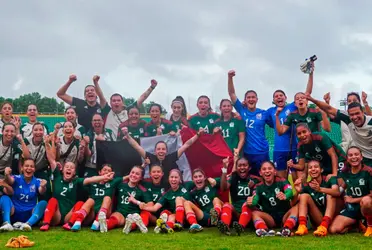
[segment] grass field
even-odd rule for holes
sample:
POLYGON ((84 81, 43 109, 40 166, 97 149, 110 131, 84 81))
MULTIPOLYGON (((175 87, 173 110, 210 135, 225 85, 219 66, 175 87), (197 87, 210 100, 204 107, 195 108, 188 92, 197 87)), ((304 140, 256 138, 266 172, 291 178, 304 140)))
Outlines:
POLYGON ((59 228, 54 228, 47 232, 41 232, 35 227, 33 232, 13 232, 0 234, 0 248, 4 248, 5 244, 10 237, 16 237, 22 234, 27 236, 36 243, 33 249, 98 249, 102 250, 111 249, 146 249, 150 250, 157 249, 170 249, 174 250, 181 249, 281 249, 292 249, 290 250, 305 249, 371 249, 372 242, 372 238, 368 238, 359 233, 352 233, 344 235, 330 236, 323 238, 316 238, 311 235, 300 237, 292 237, 288 238, 276 237, 257 238, 253 232, 245 233, 241 236, 225 236, 220 234, 216 228, 205 229, 203 232, 196 234, 191 234, 186 231, 175 233, 171 235, 159 234, 155 234, 151 228, 149 233, 144 235, 139 232, 133 232, 128 235, 123 234, 120 229, 110 231, 106 234, 96 233, 90 232, 88 227, 77 233, 67 232, 59 228))

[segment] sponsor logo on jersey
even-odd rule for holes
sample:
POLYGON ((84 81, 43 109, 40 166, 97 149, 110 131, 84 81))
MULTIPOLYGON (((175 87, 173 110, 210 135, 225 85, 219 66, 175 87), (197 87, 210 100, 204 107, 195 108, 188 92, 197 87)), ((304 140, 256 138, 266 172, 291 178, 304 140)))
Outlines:
POLYGON ((234 127, 234 123, 232 122, 231 121, 229 125, 232 129, 234 127))
POLYGON ((256 119, 261 120, 262 118, 262 114, 260 113, 258 114, 256 114, 256 119))
POLYGON ((131 194, 134 198, 136 196, 136 192, 134 191, 132 191, 131 194))
POLYGON ((365 180, 364 179, 360 179, 359 181, 359 185, 362 186, 366 185, 365 184, 365 180))

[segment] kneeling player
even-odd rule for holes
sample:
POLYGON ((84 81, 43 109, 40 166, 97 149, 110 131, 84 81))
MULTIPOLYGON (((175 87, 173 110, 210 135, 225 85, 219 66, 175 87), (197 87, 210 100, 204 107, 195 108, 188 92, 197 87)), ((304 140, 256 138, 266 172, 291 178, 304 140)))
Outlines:
POLYGON ((336 197, 340 196, 340 193, 336 177, 332 177, 326 182, 326 177, 321 175, 323 171, 319 161, 313 160, 308 163, 308 174, 311 178, 311 181, 302 186, 302 179, 300 178, 295 181, 295 187, 297 192, 299 201, 298 205, 299 213, 299 226, 295 234, 301 236, 308 233, 307 224, 307 216, 309 215, 312 221, 317 225, 319 225, 317 229, 314 233, 314 236, 327 236, 327 231, 335 212, 336 201, 336 197))

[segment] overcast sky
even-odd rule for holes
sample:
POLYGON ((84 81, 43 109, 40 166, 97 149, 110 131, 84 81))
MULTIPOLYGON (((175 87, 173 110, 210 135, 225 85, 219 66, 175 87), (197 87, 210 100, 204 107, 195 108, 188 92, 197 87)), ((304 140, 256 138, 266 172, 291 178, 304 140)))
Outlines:
POLYGON ((58 1, 54 0, 14 1, 6 0, 1 3, 0 16, 0 54, 1 96, 12 97, 36 91, 43 95, 55 96, 58 89, 68 78, 69 74, 74 73, 79 77, 67 93, 82 98, 84 85, 92 83, 91 79, 94 74, 102 75, 101 85, 106 97, 117 91, 127 97, 137 97, 149 86, 151 78, 158 79, 159 85, 149 99, 160 103, 169 110, 169 104, 176 95, 182 95, 193 113, 196 109, 196 98, 203 94, 211 96, 213 109, 222 98, 227 98, 227 73, 231 68, 236 70, 235 86, 238 95, 242 100, 245 90, 253 89, 258 92, 259 100, 258 107, 267 108, 271 105, 273 91, 278 88, 285 90, 291 102, 296 91, 304 91, 308 77, 299 70, 300 63, 307 57, 317 53, 318 58, 315 75, 314 96, 320 98, 330 90, 333 105, 348 92, 365 90, 370 95, 369 99, 372 104, 372 30, 370 13, 372 1, 320 0, 305 1, 299 0, 239 0, 169 1, 79 0, 58 1))

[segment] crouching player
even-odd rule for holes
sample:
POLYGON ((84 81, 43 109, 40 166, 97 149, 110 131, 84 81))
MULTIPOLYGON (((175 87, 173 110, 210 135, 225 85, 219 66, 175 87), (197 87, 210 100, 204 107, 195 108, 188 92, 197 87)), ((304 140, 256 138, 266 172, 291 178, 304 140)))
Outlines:
POLYGON ((346 189, 344 198, 345 204, 345 208, 340 213, 340 215, 336 216, 329 229, 330 233, 344 233, 348 231, 349 227, 353 225, 364 216, 367 220, 368 227, 365 236, 372 236, 372 182, 370 173, 372 172, 370 167, 365 166, 362 162, 363 158, 361 151, 358 147, 352 146, 347 150, 347 165, 339 175, 340 186, 346 189))
POLYGON ((295 234, 300 236, 308 234, 307 223, 307 216, 309 215, 311 219, 318 227, 314 232, 314 236, 326 236, 327 234, 328 228, 334 215, 336 206, 336 197, 340 196, 339 186, 337 184, 337 179, 333 176, 327 181, 325 176, 322 176, 323 169, 318 160, 312 160, 307 164, 308 168, 308 174, 311 178, 311 181, 302 185, 302 179, 300 178, 296 180, 294 184, 297 192, 299 203, 298 202, 299 216, 299 226, 295 234))
POLYGON ((247 199, 247 204, 252 207, 260 205, 262 211, 256 210, 252 212, 252 217, 256 231, 256 235, 260 237, 265 236, 275 236, 275 230, 268 230, 271 228, 277 227, 284 223, 283 227, 277 235, 287 237, 291 236, 291 230, 295 227, 297 222, 298 210, 297 205, 291 208, 290 201, 293 197, 293 194, 291 186, 287 180, 276 176, 276 172, 274 164, 269 161, 267 161, 261 164, 260 174, 263 178, 263 182, 257 185, 255 195, 247 199))

